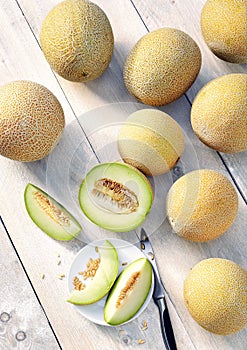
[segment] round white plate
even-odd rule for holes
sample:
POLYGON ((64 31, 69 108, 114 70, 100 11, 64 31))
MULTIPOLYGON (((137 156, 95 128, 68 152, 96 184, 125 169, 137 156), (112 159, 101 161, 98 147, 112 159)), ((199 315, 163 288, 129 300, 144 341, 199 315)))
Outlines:
MULTIPOLYGON (((78 276, 78 272, 85 270, 87 262, 91 258, 95 259, 99 256, 95 249, 96 246, 99 247, 104 243, 105 239, 101 239, 103 240, 98 240, 91 243, 82 248, 75 257, 71 265, 68 276, 68 288, 69 294, 73 289, 73 285, 72 283, 74 276, 78 276)), ((135 246, 126 241, 118 239, 112 238, 107 238, 114 246, 117 251, 119 259, 119 274, 127 266, 132 262, 140 258, 145 257, 145 255, 135 246), (127 263, 127 265, 123 266, 122 263, 127 263)), ((104 306, 107 296, 95 303, 88 305, 73 305, 79 313, 91 321, 98 324, 103 325, 110 326, 104 320, 104 306)), ((154 280, 152 277, 152 284, 148 295, 144 303, 137 313, 128 321, 126 323, 131 321, 140 315, 145 309, 150 301, 152 297, 154 285, 154 280)))

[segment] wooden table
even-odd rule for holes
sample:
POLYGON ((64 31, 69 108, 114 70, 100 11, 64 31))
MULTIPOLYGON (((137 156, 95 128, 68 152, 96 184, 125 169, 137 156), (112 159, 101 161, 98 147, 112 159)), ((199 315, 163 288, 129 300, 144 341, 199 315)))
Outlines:
MULTIPOLYGON (((55 94, 61 103, 65 113, 67 127, 93 108, 119 102, 136 103, 135 99, 127 92, 122 79, 122 68, 129 51, 139 38, 149 31, 165 26, 174 27, 185 31, 197 41, 202 52, 203 64, 197 80, 185 95, 176 101, 160 109, 174 117, 180 124, 196 150, 199 167, 218 170, 227 175, 237 189, 239 196, 239 212, 236 220, 226 234, 217 240, 202 244, 188 242, 181 239, 172 233, 166 221, 152 234, 151 239, 156 255, 160 272, 168 294, 168 303, 176 337, 178 349, 187 350, 234 349, 243 350, 247 348, 247 328, 235 335, 223 337, 211 334, 196 324, 184 306, 182 292, 183 282, 189 270, 199 261, 208 257, 224 257, 232 260, 247 269, 246 208, 246 152, 233 155, 219 154, 202 144, 193 134, 189 120, 191 104, 195 95, 204 84, 215 77, 232 72, 247 72, 247 66, 227 63, 218 59, 209 51, 202 38, 199 24, 200 12, 206 0, 94 0, 105 11, 112 25, 115 38, 115 48, 112 60, 108 69, 99 79, 85 84, 68 82, 53 73, 42 53, 39 43, 39 33, 43 19, 58 0, 33 1, 29 0, 0 0, 0 72, 1 84, 20 79, 32 80, 43 84, 55 94)), ((79 314, 73 307, 65 301, 67 296, 66 277, 75 254, 84 246, 83 239, 64 243, 53 240, 44 234, 35 226, 26 213, 23 198, 23 192, 27 183, 31 182, 45 189, 47 185, 46 180, 46 169, 49 158, 37 162, 24 164, 0 157, 0 213, 1 217, 0 230, 1 241, 0 250, 1 273, 0 278, 0 349, 18 349, 53 350, 62 348, 66 350, 93 349, 105 350, 137 348, 159 350, 164 348, 159 327, 158 312, 152 300, 146 310, 138 319, 121 327, 105 327, 94 324, 79 314), (144 332, 140 324, 147 320, 148 327, 144 332), (65 278, 61 280, 57 277, 60 273, 65 273, 65 278), (138 339, 146 340, 144 344, 138 345, 138 339), (58 258, 62 263, 57 264, 58 258)), ((73 148, 73 134, 68 131, 65 135, 70 141, 73 148)), ((90 128, 85 120, 85 131, 90 133, 90 128)), ((129 238, 125 234, 119 238, 129 238)))

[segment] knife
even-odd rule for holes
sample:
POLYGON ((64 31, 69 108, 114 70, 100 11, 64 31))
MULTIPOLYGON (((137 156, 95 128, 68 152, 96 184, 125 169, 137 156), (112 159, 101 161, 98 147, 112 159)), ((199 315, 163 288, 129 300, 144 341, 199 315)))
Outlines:
POLYGON ((151 244, 147 235, 144 229, 142 227, 141 232, 141 236, 140 243, 141 249, 150 262, 152 266, 154 278, 154 284, 153 299, 159 310, 160 322, 161 330, 164 343, 167 350, 177 350, 175 339, 171 322, 166 302, 165 297, 165 290, 163 286, 161 281, 156 263, 154 253, 151 244))

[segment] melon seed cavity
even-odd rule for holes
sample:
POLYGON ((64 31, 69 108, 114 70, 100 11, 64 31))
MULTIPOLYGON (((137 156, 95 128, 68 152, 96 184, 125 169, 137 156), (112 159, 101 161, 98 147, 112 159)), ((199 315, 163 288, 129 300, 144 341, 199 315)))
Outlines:
POLYGON ((127 296, 131 291, 134 287, 134 286, 139 278, 141 274, 138 270, 137 272, 134 272, 128 280, 125 286, 120 292, 119 296, 116 302, 116 308, 122 307, 121 306, 121 305, 127 297, 127 296))
POLYGON ((43 193, 37 191, 34 193, 34 197, 37 203, 42 210, 53 220, 57 223, 62 226, 70 226, 70 221, 69 217, 64 214, 63 211, 53 204, 51 200, 44 195, 43 193))
POLYGON ((95 181, 94 186, 92 193, 97 204, 107 210, 119 214, 128 214, 134 212, 138 209, 139 204, 138 199, 135 193, 127 187, 122 184, 107 178, 103 178, 95 181))

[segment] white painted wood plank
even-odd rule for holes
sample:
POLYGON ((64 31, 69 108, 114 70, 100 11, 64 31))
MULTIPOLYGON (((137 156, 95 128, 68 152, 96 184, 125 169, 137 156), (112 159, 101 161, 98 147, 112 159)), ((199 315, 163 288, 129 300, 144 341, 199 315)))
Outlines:
POLYGON ((43 350, 48 343, 51 350, 60 349, 60 348, 50 327, 47 319, 33 291, 20 263, 18 258, 1 221, 0 222, 1 247, 0 262, 1 270, 0 279, 1 283, 0 294, 0 349, 23 349, 34 348, 37 350, 43 350))
MULTIPOLYGON (((133 3, 148 29, 150 31, 163 27, 173 27, 184 31, 190 35, 198 44, 202 53, 202 65, 200 73, 192 87, 186 93, 191 103, 192 103, 197 92, 209 81, 221 75, 232 73, 247 73, 247 64, 235 64, 226 62, 216 57, 208 48, 202 36, 200 28, 200 14, 203 6, 206 0, 198 0, 194 1, 186 0, 179 0, 171 1, 159 0, 155 1, 149 0, 133 0, 133 3)), ((247 189, 246 185, 247 171, 247 152, 240 152, 242 153, 232 155, 220 153, 225 163, 238 185, 246 200, 247 198, 247 189)))

